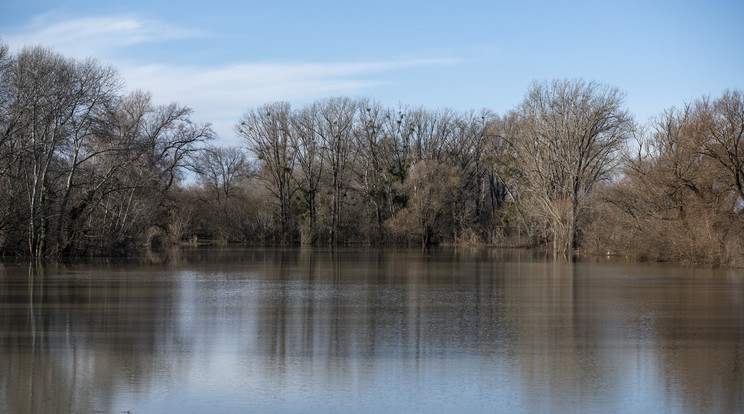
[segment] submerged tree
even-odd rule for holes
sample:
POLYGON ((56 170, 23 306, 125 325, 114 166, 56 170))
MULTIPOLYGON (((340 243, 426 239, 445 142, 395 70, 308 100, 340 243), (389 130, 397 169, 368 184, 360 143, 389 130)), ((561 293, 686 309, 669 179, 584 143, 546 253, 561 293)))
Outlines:
POLYGON ((596 228, 592 235, 596 242, 607 250, 654 260, 671 260, 695 264, 722 265, 739 259, 744 245, 740 236, 744 233, 744 218, 742 207, 744 196, 741 191, 742 169, 744 162, 744 101, 739 91, 727 91, 719 99, 702 98, 679 108, 668 109, 654 121, 650 133, 642 137, 635 151, 627 153, 623 165, 623 179, 605 189, 601 230, 596 228), (612 237, 602 236, 610 232, 612 237))
POLYGON ((234 127, 248 149, 204 147, 214 134, 209 124, 191 122, 191 109, 177 104, 155 105, 150 94, 141 91, 120 95, 121 83, 116 71, 93 60, 73 60, 43 48, 25 48, 15 55, 0 41, 0 253, 37 256, 124 253, 139 245, 177 242, 184 234, 212 237, 224 242, 267 241, 290 243, 483 243, 516 245, 552 243, 553 255, 563 257, 579 246, 649 258, 711 264, 730 264, 744 252, 744 100, 740 90, 727 91, 717 99, 703 98, 664 113, 650 126, 651 134, 637 133, 618 89, 581 79, 533 83, 521 105, 501 118, 487 110, 464 112, 405 107, 388 108, 367 99, 330 98, 293 110, 288 103, 269 104, 247 111, 234 127), (625 143, 631 135, 640 140, 639 150, 633 154, 625 143), (183 187, 186 170, 196 172, 197 184, 183 187), (614 167, 619 167, 615 180, 609 180, 614 167))
POLYGON ((3 252, 23 253, 36 257, 52 255, 100 254, 142 243, 149 238, 144 234, 155 228, 165 229, 170 211, 170 191, 190 163, 190 158, 213 134, 208 124, 195 124, 189 118, 191 109, 174 104, 163 106, 152 105, 150 95, 139 92, 126 96, 119 96, 121 84, 117 72, 92 60, 77 61, 40 47, 22 49, 16 56, 8 55, 7 48, 0 47, 0 245, 3 252))
POLYGON ((352 177, 351 168, 356 154, 352 132, 356 119, 357 103, 347 98, 333 98, 318 103, 319 125, 318 133, 322 147, 322 156, 325 160, 330 177, 331 200, 330 205, 330 243, 335 244, 340 240, 339 236, 344 217, 347 194, 352 177))
POLYGON ((274 197, 278 206, 278 219, 280 230, 280 243, 286 244, 291 242, 294 229, 292 215, 292 199, 296 191, 296 187, 293 177, 296 160, 296 147, 293 146, 290 105, 285 102, 279 102, 254 109, 245 113, 235 127, 235 131, 246 142, 248 150, 257 158, 261 167, 260 173, 266 177, 266 188, 274 197))
POLYGON ((462 186, 462 176, 459 167, 442 163, 435 160, 422 160, 412 166, 410 176, 402 186, 410 198, 406 206, 390 224, 396 227, 394 231, 407 233, 418 238, 422 247, 429 247, 437 236, 441 237, 445 235, 442 229, 452 229, 451 224, 459 190, 462 186), (444 221, 448 225, 442 225, 444 221))
POLYGON ((321 182, 325 168, 325 159, 322 155, 323 148, 319 134, 320 130, 320 121, 318 113, 318 106, 314 105, 305 108, 292 117, 292 123, 295 133, 291 134, 293 148, 296 155, 299 168, 295 176, 299 192, 301 231, 301 243, 306 244, 313 244, 318 240, 319 227, 318 223, 319 197, 321 182))
POLYGON ((383 127, 383 120, 386 114, 381 105, 369 100, 359 102, 359 119, 354 132, 356 150, 362 154, 355 166, 355 174, 357 183, 362 193, 362 199, 365 206, 365 213, 371 226, 369 239, 379 242, 384 238, 384 223, 387 213, 388 195, 391 191, 392 182, 389 170, 392 165, 388 158, 390 144, 385 138, 383 127))
POLYGON ((117 74, 112 69, 102 66, 91 60, 80 62, 66 58, 45 48, 25 48, 15 56, 2 73, 5 92, 2 142, 5 173, 14 175, 14 180, 25 183, 25 188, 6 187, 9 199, 16 199, 20 191, 27 192, 28 254, 38 257, 48 250, 49 234, 56 230, 56 244, 62 244, 62 229, 73 187, 81 165, 90 158, 84 148, 93 135, 100 117, 114 98, 119 86, 117 74))
POLYGON ((247 217, 242 217, 245 213, 244 205, 247 198, 246 182, 252 174, 252 167, 243 150, 237 147, 223 147, 209 146, 195 158, 195 170, 204 192, 203 196, 198 197, 198 202, 202 208, 199 218, 208 230, 209 236, 215 237, 222 243, 233 241, 242 241, 247 233, 246 225, 247 217))
POLYGON ((515 154, 516 167, 519 171, 517 183, 523 190, 523 205, 529 205, 536 216, 544 219, 551 235, 554 255, 567 255, 575 246, 578 218, 586 205, 587 197, 595 184, 607 177, 616 161, 615 154, 633 131, 633 121, 623 106, 623 96, 618 89, 582 80, 555 80, 551 82, 534 83, 529 90, 526 97, 516 111, 513 120, 517 124, 506 137, 515 154))

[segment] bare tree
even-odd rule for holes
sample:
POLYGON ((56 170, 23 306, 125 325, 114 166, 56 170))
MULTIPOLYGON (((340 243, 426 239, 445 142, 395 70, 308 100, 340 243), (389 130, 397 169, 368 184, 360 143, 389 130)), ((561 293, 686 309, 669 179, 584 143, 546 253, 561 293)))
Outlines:
POLYGON ((359 162, 356 163, 356 178, 359 186, 362 190, 362 198, 367 209, 366 214, 371 220, 376 234, 370 235, 377 242, 382 240, 384 233, 384 221, 386 217, 386 207, 388 200, 388 193, 391 189, 391 175, 389 171, 392 165, 387 158, 388 153, 383 128, 385 112, 380 104, 368 100, 360 101, 359 120, 354 131, 355 145, 360 153, 359 162))
MULTIPOLYGON (((484 184, 485 202, 488 208, 482 208, 483 216, 491 219, 491 225, 489 229, 491 237, 502 238, 512 225, 512 221, 517 221, 523 217, 519 214, 517 202, 519 198, 516 192, 514 175, 516 171, 514 157, 514 153, 505 137, 515 135, 513 131, 508 130, 507 126, 513 126, 517 123, 511 121, 508 117, 499 117, 494 115, 486 120, 486 147, 484 157, 484 167, 487 171, 484 184), (498 217, 498 224, 495 222, 498 217)), ((521 236, 521 231, 517 231, 517 238, 521 236)), ((522 242, 517 240, 518 245, 522 242)))
POLYGON ((64 229, 66 223, 69 203, 74 188, 81 185, 76 179, 82 167, 103 151, 107 151, 111 148, 97 148, 91 145, 95 140, 95 135, 101 118, 106 110, 116 98, 116 94, 120 86, 118 75, 112 68, 102 66, 90 59, 78 65, 71 92, 76 96, 75 108, 72 115, 68 132, 70 141, 67 148, 62 149, 60 157, 66 171, 64 185, 58 211, 56 230, 56 244, 55 248, 58 252, 65 249, 70 241, 66 236, 69 232, 64 229))
POLYGON ((245 234, 243 214, 245 210, 242 205, 246 198, 246 191, 245 184, 248 178, 252 174, 251 167, 243 150, 237 147, 219 147, 209 146, 195 158, 196 172, 203 187, 208 195, 199 200, 205 207, 202 219, 206 225, 207 230, 214 236, 218 237, 222 243, 234 240, 241 241, 245 234))
POLYGON ((314 244, 318 238, 319 227, 317 222, 318 216, 318 200, 321 187, 321 182, 325 168, 320 132, 320 117, 318 113, 319 107, 315 105, 311 105, 292 115, 292 125, 295 132, 291 135, 293 148, 299 165, 299 169, 295 177, 300 195, 300 201, 304 210, 300 215, 301 225, 301 243, 306 244, 314 244))
POLYGON ((353 131, 357 108, 357 103, 347 98, 336 98, 326 100, 320 103, 318 112, 320 117, 318 134, 322 145, 322 155, 325 159, 330 176, 331 183, 331 204, 330 239, 331 244, 336 244, 339 240, 339 232, 343 219, 344 207, 346 195, 352 177, 351 168, 355 154, 353 131))
POLYGON ((456 201, 454 208, 454 238, 459 239, 467 235, 469 239, 483 237, 483 232, 479 229, 483 211, 487 168, 484 157, 489 137, 489 125, 492 121, 493 115, 489 112, 484 110, 479 113, 473 112, 456 114, 451 140, 447 141, 450 163, 458 167, 458 173, 462 175, 461 186, 457 191, 456 201))
POLYGON ((545 218, 552 236, 554 256, 566 255, 574 248, 578 217, 582 212, 587 196, 595 184, 608 176, 616 160, 614 156, 633 131, 632 117, 622 108, 623 96, 618 89, 580 80, 555 80, 551 82, 534 83, 516 112, 517 128, 507 138, 515 153, 517 165, 521 173, 519 183, 523 190, 524 202, 532 205, 536 214, 545 218))
POLYGON ((291 129, 291 116, 290 105, 284 102, 263 106, 245 113, 235 127, 236 132, 245 140, 249 151, 255 155, 261 166, 261 171, 266 175, 267 188, 275 198, 279 208, 280 239, 283 244, 291 242, 292 222, 291 210, 292 206, 292 199, 296 189, 293 178, 294 169, 296 161, 296 151, 292 144, 291 129))
POLYGON ((449 151, 455 130, 456 114, 454 111, 448 109, 439 111, 430 111, 422 108, 411 112, 406 118, 409 123, 408 129, 412 132, 411 139, 413 147, 413 161, 417 162, 421 160, 435 160, 439 162, 448 162, 450 155, 449 151))
POLYGON ((210 189, 219 204, 237 195, 235 193, 238 188, 238 181, 249 174, 250 166, 243 151, 237 147, 221 147, 209 146, 203 150, 200 154, 195 157, 195 170, 204 186, 210 189))
POLYGON ((394 232, 405 232, 418 237, 422 247, 428 247, 434 242, 435 236, 442 236, 450 226, 441 224, 447 216, 451 216, 458 191, 462 184, 462 178, 458 167, 445 164, 435 160, 423 160, 413 165, 411 175, 403 186, 406 193, 410 194, 410 199, 405 207, 391 223, 395 227, 394 232))
POLYGON ((70 136, 87 129, 88 121, 86 117, 95 105, 88 105, 90 98, 88 88, 92 86, 87 82, 85 70, 79 70, 76 62, 41 47, 23 49, 15 58, 8 77, 14 96, 11 119, 6 130, 8 135, 15 135, 23 158, 23 169, 28 191, 28 247, 30 255, 38 258, 45 252, 54 187, 53 165, 57 160, 57 154, 70 144, 70 136))
POLYGON ((0 248, 20 253, 19 245, 26 244, 26 253, 32 256, 90 253, 104 253, 115 247, 130 247, 132 243, 141 242, 143 234, 152 230, 166 234, 174 203, 170 192, 191 165, 191 156, 214 135, 209 125, 191 122, 191 109, 175 104, 160 106, 153 105, 149 94, 137 92, 125 97, 119 96, 121 82, 116 71, 91 59, 80 61, 62 56, 42 47, 25 48, 12 57, 5 45, 0 43, 0 248))
POLYGON ((403 185, 409 173, 414 160, 414 147, 413 143, 415 130, 414 119, 409 108, 405 107, 399 107, 395 109, 387 109, 382 116, 381 125, 382 140, 379 146, 381 150, 380 154, 384 163, 380 168, 383 168, 386 202, 386 218, 394 217, 398 213, 399 209, 404 207, 407 199, 403 194, 399 194, 397 189, 403 185))
POLYGON ((695 116, 699 119, 699 128, 694 132, 703 154, 719 162, 729 179, 730 186, 744 202, 744 96, 740 90, 728 90, 719 98, 712 102, 707 99, 698 100, 694 105, 695 116))
POLYGON ((21 203, 21 179, 19 169, 20 165, 16 160, 21 154, 19 150, 21 141, 16 132, 20 123, 20 111, 14 110, 17 106, 12 79, 12 70, 15 60, 9 50, 8 46, 0 40, 0 249, 2 249, 8 241, 12 244, 18 244, 20 237, 14 237, 9 233, 19 233, 19 228, 26 226, 27 221, 18 210, 21 203))
POLYGON ((4 171, 5 162, 3 161, 7 155, 5 145, 6 141, 10 138, 13 127, 13 116, 10 105, 13 95, 9 75, 10 69, 13 63, 13 59, 9 51, 9 46, 0 40, 0 176, 4 171))
POLYGON ((629 151, 625 154, 623 179, 603 191, 605 202, 601 228, 590 232, 596 243, 608 250, 656 260, 672 260, 693 264, 725 265, 741 255, 741 237, 744 227, 741 211, 742 195, 740 189, 742 154, 741 146, 743 123, 741 96, 728 90, 721 98, 714 100, 704 98, 685 105, 681 109, 672 108, 667 110, 655 120, 650 133, 643 136, 633 153, 629 151), (613 227, 612 237, 603 236, 613 227))

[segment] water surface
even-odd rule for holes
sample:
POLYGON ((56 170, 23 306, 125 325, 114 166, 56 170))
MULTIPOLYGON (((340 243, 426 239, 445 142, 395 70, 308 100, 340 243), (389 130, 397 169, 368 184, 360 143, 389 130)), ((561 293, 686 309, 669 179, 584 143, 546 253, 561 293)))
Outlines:
POLYGON ((141 263, 119 262, 34 266, 15 264, 0 265, 0 413, 246 413, 333 413, 654 412, 744 412, 744 274, 740 271, 687 269, 668 265, 597 261, 555 264, 525 252, 435 250, 430 252, 366 249, 319 250, 295 249, 203 249, 146 258, 141 263))

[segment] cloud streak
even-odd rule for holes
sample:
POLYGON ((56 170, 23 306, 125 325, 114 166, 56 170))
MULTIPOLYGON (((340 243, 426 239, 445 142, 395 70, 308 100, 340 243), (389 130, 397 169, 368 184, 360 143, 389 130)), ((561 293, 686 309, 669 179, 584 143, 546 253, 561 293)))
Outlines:
POLYGON ((426 66, 455 64, 459 61, 455 59, 415 59, 411 60, 372 62, 348 62, 306 63, 300 62, 239 64, 213 68, 194 66, 189 67, 166 65, 149 65, 124 68, 123 72, 130 85, 150 89, 154 91, 165 90, 176 95, 206 98, 218 91, 220 96, 239 95, 255 96, 251 100, 267 101, 268 93, 276 99, 301 99, 318 92, 333 93, 348 91, 353 92, 360 89, 385 83, 385 80, 373 79, 375 74, 426 66))
POLYGON ((51 17, 44 15, 36 18, 18 33, 4 38, 12 48, 19 49, 25 46, 43 45, 63 54, 76 57, 87 57, 93 55, 100 55, 112 49, 148 43, 205 36, 203 32, 178 28, 159 21, 151 20, 145 20, 127 16, 109 16, 89 17, 53 22, 51 17))
POLYGON ((192 66, 152 65, 122 68, 122 73, 131 89, 138 88, 151 91, 157 102, 176 101, 194 108, 197 119, 209 120, 223 139, 230 140, 232 136, 232 126, 246 109, 266 103, 283 100, 295 102, 305 102, 336 95, 354 95, 388 83, 386 73, 420 67, 458 64, 458 59, 414 59, 402 61, 306 63, 298 62, 241 64, 209 68, 192 66))
POLYGON ((460 63, 458 59, 412 59, 377 61, 335 62, 276 62, 246 63, 228 62, 222 65, 179 65, 168 63, 166 55, 160 56, 161 62, 143 62, 137 48, 151 43, 209 36, 203 32, 178 28, 163 22, 126 16, 87 17, 61 21, 46 15, 36 18, 17 33, 3 38, 13 49, 18 50, 24 46, 43 45, 65 55, 78 58, 94 57, 99 58, 110 57, 112 50, 123 63, 112 62, 119 70, 129 90, 139 89, 151 91, 156 102, 161 103, 177 102, 195 109, 194 118, 202 122, 211 122, 220 136, 228 140, 233 138, 232 126, 246 109, 273 101, 307 102, 329 96, 359 94, 380 86, 393 83, 397 72, 413 70, 460 63))

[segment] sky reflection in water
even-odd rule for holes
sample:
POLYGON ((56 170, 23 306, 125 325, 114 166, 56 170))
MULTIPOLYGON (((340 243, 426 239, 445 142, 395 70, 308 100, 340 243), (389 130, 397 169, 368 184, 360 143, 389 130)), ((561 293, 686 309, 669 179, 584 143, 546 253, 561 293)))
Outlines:
POLYGON ((524 252, 347 250, 198 250, 167 257, 164 263, 47 265, 44 269, 8 264, 0 269, 0 412, 227 412, 331 412, 422 412, 731 412, 744 410, 744 277, 737 271, 694 270, 653 264, 632 265, 616 262, 550 263, 524 252))

